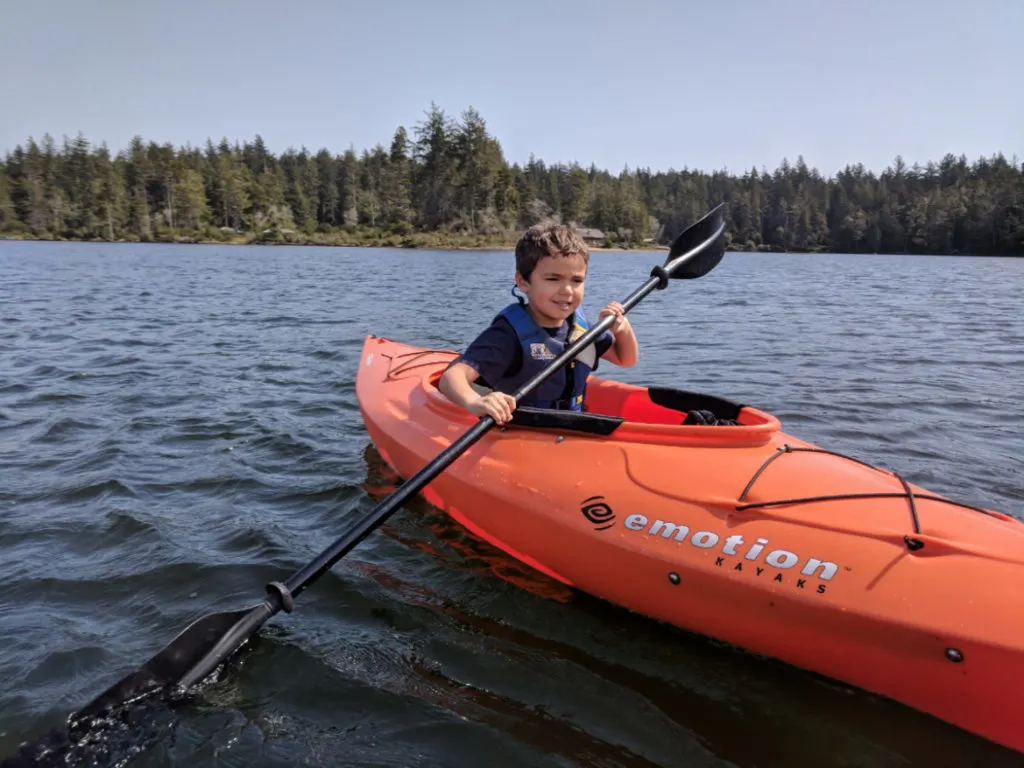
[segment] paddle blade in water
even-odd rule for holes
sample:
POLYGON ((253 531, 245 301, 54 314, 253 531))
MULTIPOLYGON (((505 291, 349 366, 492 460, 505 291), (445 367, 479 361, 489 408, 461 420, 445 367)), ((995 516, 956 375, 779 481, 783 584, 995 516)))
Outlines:
POLYGON ((725 250, 724 204, 719 205, 681 233, 672 244, 669 255, 663 267, 672 279, 688 279, 699 278, 711 271, 722 260, 725 250))
POLYGON ((142 666, 111 687, 76 713, 72 719, 79 720, 96 716, 109 709, 159 689, 174 685, 188 686, 202 679, 258 630, 261 625, 275 612, 273 606, 267 601, 248 609, 207 615, 190 624, 163 649, 142 666))
POLYGON ((156 692, 177 692, 203 679, 236 650, 277 610, 270 601, 243 610, 211 614, 194 621, 149 661, 108 689, 68 718, 65 727, 55 729, 31 742, 22 744, 16 753, 0 762, 0 768, 20 768, 24 766, 54 766, 72 764, 104 765, 121 763, 115 755, 141 749, 143 744, 127 738, 129 731, 153 729, 148 722, 154 711, 170 703, 171 696, 155 697, 156 692))

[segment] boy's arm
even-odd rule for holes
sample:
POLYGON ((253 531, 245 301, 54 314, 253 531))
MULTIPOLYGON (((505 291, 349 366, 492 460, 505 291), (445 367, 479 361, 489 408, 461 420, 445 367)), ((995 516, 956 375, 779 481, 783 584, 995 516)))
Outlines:
POLYGON ((445 370, 439 381, 439 390, 450 400, 464 409, 469 410, 472 403, 481 398, 480 394, 473 389, 471 385, 478 379, 480 374, 471 366, 462 362, 455 362, 445 370))
POLYGON ((481 375, 489 380, 495 380, 506 374, 519 349, 518 339, 510 325, 501 321, 493 323, 475 339, 461 356, 448 367, 439 382, 439 389, 448 399, 476 416, 490 415, 499 426, 510 420, 517 403, 510 395, 499 392, 492 392, 482 396, 471 386, 481 375))
POLYGON ((512 396, 502 392, 492 392, 482 396, 470 386, 481 375, 471 366, 462 362, 454 362, 443 374, 438 384, 439 389, 448 399, 473 414, 479 416, 490 415, 499 426, 511 419, 516 403, 512 396))

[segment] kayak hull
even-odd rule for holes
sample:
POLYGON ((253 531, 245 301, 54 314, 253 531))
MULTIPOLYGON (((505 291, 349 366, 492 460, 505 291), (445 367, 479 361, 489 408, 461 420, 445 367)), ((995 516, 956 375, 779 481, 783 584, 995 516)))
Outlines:
MULTIPOLYGON (((1024 524, 1004 514, 962 506, 883 471, 786 435, 775 417, 757 409, 670 390, 650 390, 594 377, 588 387, 586 416, 522 412, 524 424, 492 429, 427 486, 422 495, 474 534, 552 578, 633 611, 894 699, 1018 751, 1024 747, 1024 524), (708 405, 736 424, 683 426, 686 405, 708 405)), ((384 460, 403 478, 414 474, 475 423, 476 419, 441 396, 435 383, 455 353, 445 350, 423 350, 371 335, 365 341, 357 378, 357 397, 369 435, 384 460)))

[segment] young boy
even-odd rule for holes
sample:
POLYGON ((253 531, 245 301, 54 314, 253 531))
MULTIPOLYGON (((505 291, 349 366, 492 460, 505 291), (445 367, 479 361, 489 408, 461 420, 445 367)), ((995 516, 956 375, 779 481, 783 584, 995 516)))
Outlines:
MULTIPOLYGON (((578 309, 583 299, 589 254, 585 242, 570 226, 550 224, 531 227, 517 243, 515 285, 527 298, 508 305, 447 369, 438 384, 441 393, 476 416, 490 415, 498 425, 509 421, 517 404, 511 395, 586 331, 588 323, 578 309), (474 381, 494 391, 482 395, 473 387, 474 381)), ((582 411, 587 378, 601 357, 624 368, 636 364, 638 356, 637 339, 620 303, 612 302, 600 311, 599 316, 615 315, 614 324, 593 343, 521 401, 518 405, 582 411)))

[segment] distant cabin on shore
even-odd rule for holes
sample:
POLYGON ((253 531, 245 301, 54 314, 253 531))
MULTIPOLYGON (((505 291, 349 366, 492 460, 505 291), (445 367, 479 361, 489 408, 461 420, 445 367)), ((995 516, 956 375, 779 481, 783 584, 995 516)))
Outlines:
POLYGON ((596 228, 576 227, 578 233, 588 245, 601 246, 605 244, 606 240, 606 234, 602 231, 596 228))

